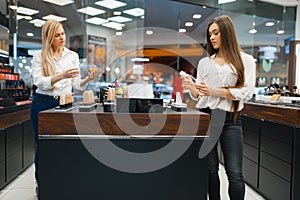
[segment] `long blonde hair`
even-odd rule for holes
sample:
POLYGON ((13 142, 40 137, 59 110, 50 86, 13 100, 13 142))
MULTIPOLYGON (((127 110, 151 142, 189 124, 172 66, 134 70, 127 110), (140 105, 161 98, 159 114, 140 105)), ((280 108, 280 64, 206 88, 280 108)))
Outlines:
POLYGON ((62 24, 55 20, 49 20, 43 25, 42 34, 42 52, 41 50, 42 69, 44 76, 50 76, 55 75, 55 66, 53 57, 54 55, 54 51, 52 46, 54 37, 57 29, 60 27, 62 27, 62 24))
MULTIPOLYGON (((213 18, 208 25, 206 36, 207 36, 207 51, 210 56, 214 55, 214 54, 218 53, 219 49, 214 49, 214 48, 210 40, 209 29, 209 28, 214 22, 218 25, 221 36, 221 44, 223 52, 224 57, 226 62, 230 63, 234 70, 237 76, 237 81, 235 85, 236 86, 229 86, 225 88, 239 88, 243 87, 245 81, 244 66, 241 56, 241 51, 242 51, 238 43, 238 42, 234 26, 232 21, 229 16, 224 15, 213 18)), ((236 120, 238 107, 239 105, 239 101, 235 100, 233 100, 232 105, 234 113, 234 120, 236 120)))

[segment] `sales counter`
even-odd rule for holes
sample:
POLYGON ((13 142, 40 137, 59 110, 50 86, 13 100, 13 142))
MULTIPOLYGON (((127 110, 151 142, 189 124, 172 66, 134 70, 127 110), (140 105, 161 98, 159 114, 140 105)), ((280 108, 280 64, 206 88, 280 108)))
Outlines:
POLYGON ((11 106, 8 108, 1 108, 0 111, 0 190, 4 187, 25 170, 29 166, 33 163, 34 157, 35 148, 34 139, 34 134, 32 124, 30 118, 30 103, 26 103, 26 104, 11 106))
POLYGON ((207 164, 207 157, 199 158, 199 153, 202 143, 210 137, 207 133, 210 121, 210 115, 189 108, 187 112, 178 112, 168 109, 162 113, 127 113, 103 112, 102 106, 98 106, 96 110, 89 112, 79 112, 77 107, 69 111, 63 112, 53 109, 45 111, 39 113, 39 199, 43 200, 48 199, 70 199, 74 200, 85 199, 124 199, 163 200, 167 199, 178 200, 187 199, 192 200, 206 199, 208 183, 207 164))
POLYGON ((242 117, 244 140, 244 177, 247 183, 268 199, 276 200, 280 200, 284 199, 289 200, 293 200, 300 199, 300 169, 300 108, 293 106, 281 105, 276 105, 276 103, 265 103, 247 102, 242 112, 242 117))

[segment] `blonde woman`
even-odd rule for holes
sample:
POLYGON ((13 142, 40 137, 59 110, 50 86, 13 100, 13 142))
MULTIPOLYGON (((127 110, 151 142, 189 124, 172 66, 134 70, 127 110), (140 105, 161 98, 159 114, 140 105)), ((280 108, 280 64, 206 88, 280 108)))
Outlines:
POLYGON ((68 49, 65 47, 66 37, 62 24, 54 20, 48 20, 44 25, 42 31, 42 50, 37 52, 33 55, 32 72, 33 80, 33 84, 37 86, 37 89, 33 97, 31 111, 31 117, 35 134, 36 149, 35 162, 36 169, 35 174, 36 179, 38 182, 38 166, 37 168, 38 158, 37 154, 38 148, 38 113, 41 111, 53 108, 59 105, 59 96, 72 93, 72 88, 83 90, 89 81, 94 79, 95 75, 95 72, 89 73, 87 77, 81 80, 79 65, 79 57, 77 53, 68 49))
POLYGON ((254 91, 255 81, 255 71, 256 67, 254 58, 250 55, 243 52, 238 43, 237 38, 232 20, 227 16, 224 15, 213 18, 210 22, 207 29, 207 48, 208 56, 200 60, 198 65, 196 85, 190 78, 183 78, 184 87, 189 90, 192 97, 198 100, 196 107, 203 111, 210 113, 214 110, 224 111, 226 117, 220 135, 216 136, 217 133, 212 132, 212 128, 210 133, 212 140, 216 138, 212 146, 213 147, 208 156, 209 164, 209 200, 220 200, 220 183, 218 174, 219 166, 219 160, 217 150, 218 141, 220 142, 222 151, 224 156, 224 164, 229 183, 228 192, 231 200, 240 200, 244 199, 245 191, 245 187, 242 170, 243 158, 243 139, 240 112, 243 108, 244 102, 251 99, 254 91))

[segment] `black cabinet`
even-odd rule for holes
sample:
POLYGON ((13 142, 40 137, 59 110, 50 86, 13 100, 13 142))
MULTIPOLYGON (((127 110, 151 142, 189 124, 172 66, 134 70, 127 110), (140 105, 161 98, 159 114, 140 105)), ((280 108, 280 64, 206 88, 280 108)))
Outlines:
POLYGON ((243 139, 244 148, 243 157, 243 173, 246 183, 253 187, 253 188, 257 190, 258 188, 259 165, 259 155, 261 124, 262 120, 246 116, 242 116, 243 139))
POLYGON ((10 126, 0 130, 0 189, 2 188, 20 174, 20 173, 34 162, 35 145, 34 138, 34 133, 32 125, 31 120, 26 120, 28 121, 21 122, 10 126))
POLYGON ((6 133, 6 182, 9 182, 19 174, 22 170, 22 125, 21 123, 12 126, 5 129, 6 133))
POLYGON ((29 120, 22 123, 23 127, 23 168, 27 168, 29 166, 34 162, 35 148, 35 143, 34 132, 31 120, 29 120))
POLYGON ((0 188, 2 188, 5 184, 5 132, 4 130, 0 130, 0 188))
POLYGON ((263 119, 242 115, 244 143, 244 166, 243 168, 245 181, 260 193, 268 199, 276 200, 280 200, 284 199, 289 200, 294 200, 299 199, 300 191, 299 193, 300 179, 299 181, 300 175, 299 169, 300 165, 300 131, 299 127, 293 125, 280 123, 263 119))

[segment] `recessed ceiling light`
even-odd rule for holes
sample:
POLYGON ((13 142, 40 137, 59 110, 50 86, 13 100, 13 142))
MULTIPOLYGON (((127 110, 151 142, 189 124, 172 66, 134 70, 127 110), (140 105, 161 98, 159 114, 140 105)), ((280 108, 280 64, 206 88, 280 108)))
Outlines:
POLYGON ((250 29, 249 32, 250 34, 254 34, 257 33, 257 30, 254 28, 250 29))
POLYGON ((121 36, 122 34, 122 32, 116 32, 117 37, 118 36, 121 36))
POLYGON ((67 18, 54 15, 51 14, 43 17, 41 18, 47 20, 48 20, 52 19, 57 21, 60 22, 67 20, 67 18))
POLYGON ((17 20, 25 19, 23 18, 25 17, 21 15, 17 15, 17 20))
POLYGON ((31 37, 35 36, 34 35, 34 34, 29 32, 25 34, 28 36, 31 37))
POLYGON ((18 8, 18 6, 16 5, 10 5, 9 8, 13 10, 19 9, 18 8))
POLYGON ((122 12, 133 16, 139 17, 137 16, 143 16, 145 12, 144 13, 144 9, 138 8, 132 8, 134 9, 125 10, 122 12))
POLYGON ((182 28, 180 29, 179 30, 180 33, 185 33, 186 31, 187 30, 182 28))
POLYGON ((39 11, 37 10, 32 9, 24 7, 18 7, 17 12, 18 13, 26 15, 33 15, 39 13, 39 11))
POLYGON ((38 27, 41 27, 43 24, 44 26, 45 20, 35 19, 28 22, 31 23, 38 27))
POLYGON ((94 3, 103 7, 110 8, 108 9, 113 9, 125 6, 126 5, 127 5, 126 3, 114 0, 101 0, 103 1, 98 1, 94 3))
POLYGON ((132 21, 132 19, 130 18, 125 17, 121 16, 117 16, 113 17, 109 17, 108 20, 117 22, 122 23, 132 21))
POLYGON ((73 0, 43 0, 43 1, 51 3, 56 5, 63 6, 70 4, 74 2, 73 0))
POLYGON ((78 12, 93 16, 105 13, 106 11, 92 7, 88 6, 87 7, 79 9, 76 11, 78 12))
POLYGON ((193 22, 187 22, 186 21, 185 26, 189 27, 193 26, 193 22))
POLYGON ((218 4, 223 4, 233 2, 237 0, 218 0, 218 4))
POLYGON ((146 33, 148 35, 152 35, 154 32, 151 30, 147 30, 146 33))
POLYGON ((105 23, 101 24, 101 25, 106 27, 121 30, 119 29, 126 25, 114 22, 107 22, 109 23, 105 23))
POLYGON ((144 15, 139 18, 144 19, 144 15))
POLYGON ((123 13, 120 11, 114 11, 113 14, 116 15, 121 15, 123 13))
POLYGON ((86 19, 85 21, 88 23, 99 25, 104 23, 108 22, 108 20, 101 18, 97 17, 93 17, 93 18, 86 19))
POLYGON ((28 15, 24 16, 24 19, 28 20, 32 20, 32 17, 30 16, 26 16, 28 15))
POLYGON ((271 27, 272 25, 273 27, 275 23, 270 21, 271 22, 267 22, 266 21, 265 26, 271 27))
POLYGON ((200 14, 194 14, 193 17, 195 19, 199 19, 203 16, 200 14))
POLYGON ((281 29, 279 29, 278 31, 277 29, 277 34, 280 35, 285 33, 285 31, 281 29))

